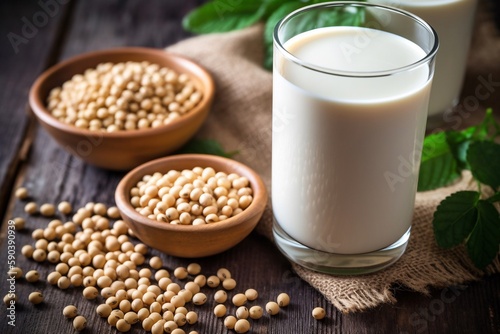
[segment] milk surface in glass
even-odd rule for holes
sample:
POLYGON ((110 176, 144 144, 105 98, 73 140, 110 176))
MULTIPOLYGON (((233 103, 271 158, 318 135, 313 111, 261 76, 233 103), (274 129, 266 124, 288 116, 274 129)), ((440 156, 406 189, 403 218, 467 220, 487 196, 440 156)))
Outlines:
MULTIPOLYGON (((412 218, 420 155, 420 151, 416 145, 421 142, 424 132, 430 88, 429 68, 426 64, 388 76, 362 78, 328 74, 306 68, 295 63, 287 61, 275 51, 273 95, 272 202, 276 221, 292 238, 311 248, 337 254, 356 254, 379 250, 397 241, 409 229, 412 218)), ((421 60, 427 55, 420 47, 405 38, 386 32, 361 27, 326 27, 305 32, 293 37, 284 44, 286 50, 300 60, 329 69, 362 73, 397 69, 421 60)))
POLYGON ((369 2, 385 4, 406 10, 420 17, 433 27, 439 36, 440 44, 436 62, 429 107, 429 116, 439 115, 452 108, 458 103, 465 74, 467 58, 473 29, 474 15, 478 0, 369 0, 369 2))

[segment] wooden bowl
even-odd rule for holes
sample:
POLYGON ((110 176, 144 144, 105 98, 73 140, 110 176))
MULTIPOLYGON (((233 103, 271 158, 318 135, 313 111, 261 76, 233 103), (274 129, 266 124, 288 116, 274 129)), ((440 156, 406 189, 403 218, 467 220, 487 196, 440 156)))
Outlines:
POLYGON ((189 258, 204 257, 222 252, 234 246, 246 237, 254 228, 260 219, 266 206, 268 197, 265 186, 258 174, 245 165, 236 161, 218 156, 197 154, 182 154, 159 159, 144 164, 129 172, 118 184, 115 194, 115 201, 123 219, 138 238, 147 245, 170 255, 189 258), (130 190, 145 175, 157 172, 165 173, 171 170, 191 169, 197 166, 204 167, 212 167, 216 171, 235 173, 248 178, 253 192, 253 202, 239 214, 219 222, 205 225, 177 225, 155 221, 139 214, 130 203, 130 190))
POLYGON ((80 55, 60 63, 52 67, 39 76, 32 86, 29 95, 30 106, 39 122, 56 141, 71 154, 93 165, 114 170, 128 170, 152 159, 157 158, 174 151, 187 142, 198 131, 208 114, 214 97, 214 83, 209 73, 197 64, 186 58, 157 49, 133 47, 126 47, 93 52, 80 55), (86 69, 95 68, 99 63, 108 62, 116 63, 128 61, 146 61, 170 68, 179 73, 186 73, 203 94, 202 100, 189 112, 168 124, 160 127, 109 133, 92 131, 63 123, 51 115, 46 108, 46 100, 51 89, 61 85, 75 74, 83 73, 86 69))

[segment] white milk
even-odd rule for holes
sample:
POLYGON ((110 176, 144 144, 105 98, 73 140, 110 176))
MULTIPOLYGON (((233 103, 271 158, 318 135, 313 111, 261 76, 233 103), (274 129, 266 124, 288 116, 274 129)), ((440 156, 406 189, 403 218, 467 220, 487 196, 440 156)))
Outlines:
POLYGON ((429 108, 429 116, 438 115, 452 108, 458 103, 466 69, 466 63, 473 27, 473 23, 477 0, 369 0, 368 2, 390 5, 409 11, 423 19, 435 29, 438 35, 440 45, 437 57, 429 108))
MULTIPOLYGON (((338 254, 355 254, 379 250, 394 243, 409 229, 412 218, 418 171, 420 152, 415 150, 423 138, 430 87, 428 67, 423 65, 414 70, 387 77, 367 78, 349 78, 330 75, 307 69, 285 61, 276 49, 273 95, 272 199, 275 218, 284 231, 296 240, 312 248, 338 254), (389 177, 389 173, 400 176, 398 183, 389 177)), ((372 71, 389 70, 413 63, 426 56, 424 51, 414 43, 396 35, 365 28, 347 27, 329 27, 314 30, 295 36, 285 44, 285 48, 300 59, 327 68, 348 71, 372 71), (353 45, 365 45, 361 48, 353 49, 353 45)))

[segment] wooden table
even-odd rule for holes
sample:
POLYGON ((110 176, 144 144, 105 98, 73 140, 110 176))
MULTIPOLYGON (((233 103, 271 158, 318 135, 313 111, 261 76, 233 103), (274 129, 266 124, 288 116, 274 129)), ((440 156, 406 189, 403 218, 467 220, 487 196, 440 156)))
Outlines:
MULTIPOLYGON (((1 1, 0 6, 0 34, 2 38, 0 52, 0 210, 2 217, 2 238, 0 244, 1 292, 3 298, 9 287, 6 280, 7 264, 7 220, 16 216, 27 216, 23 211, 24 203, 14 199, 13 190, 21 185, 27 186, 38 203, 55 203, 68 199, 76 208, 90 201, 113 204, 113 192, 123 173, 111 172, 89 166, 72 157, 58 146, 25 112, 28 91, 36 76, 48 67, 64 59, 87 51, 118 46, 144 46, 161 48, 189 36, 181 27, 181 17, 203 1, 187 0, 124 1, 120 0, 43 1, 1 1), (45 2, 53 5, 44 8, 45 2)), ((220 255, 197 260, 207 272, 214 273, 220 266, 229 267, 241 288, 255 288, 259 290, 261 304, 276 297, 279 292, 286 291, 292 296, 293 303, 276 317, 265 317, 253 323, 253 333, 500 333, 500 275, 495 275, 455 288, 453 295, 447 289, 433 289, 429 297, 409 291, 403 287, 394 287, 397 304, 384 305, 360 314, 341 314, 316 291, 292 272, 290 264, 265 237, 253 233, 239 245, 220 255), (310 315, 314 306, 325 307, 328 317, 323 321, 314 321, 310 315)), ((27 229, 15 233, 16 264, 25 270, 38 269, 44 279, 34 285, 20 279, 15 286, 19 299, 15 312, 15 328, 8 325, 4 305, 0 322, 0 333, 73 333, 71 323, 62 316, 62 307, 73 303, 88 320, 87 333, 118 333, 94 313, 97 302, 83 300, 81 288, 72 288, 63 291, 49 285, 45 278, 54 266, 47 263, 39 264, 26 258, 19 253, 23 244, 32 243, 31 231, 46 224, 48 219, 36 216, 28 218, 27 229), (37 288, 45 293, 45 302, 37 307, 27 301, 28 294, 37 288)), ((193 328, 202 333, 227 333, 222 321, 213 316, 211 307, 207 306, 199 310, 200 320, 193 328)), ((190 264, 189 260, 161 255, 169 269, 190 264)), ((473 93, 475 74, 472 63, 465 90, 473 93)), ((500 110, 498 99, 491 98, 482 105, 493 104, 500 110)), ((137 324, 131 332, 139 333, 144 331, 137 324)), ((477 36, 473 45, 478 46, 482 40, 477 36)), ((467 123, 478 119, 472 116, 467 123)))

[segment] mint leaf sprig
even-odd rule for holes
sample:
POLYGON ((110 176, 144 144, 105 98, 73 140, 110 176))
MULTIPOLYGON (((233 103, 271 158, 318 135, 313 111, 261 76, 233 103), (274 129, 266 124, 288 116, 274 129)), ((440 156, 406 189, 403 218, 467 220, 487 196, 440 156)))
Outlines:
POLYGON ((448 131, 436 133, 426 137, 424 141, 418 187, 419 191, 432 189, 447 185, 458 178, 462 170, 469 169, 477 183, 478 191, 458 191, 445 198, 438 206, 433 216, 433 226, 436 242, 441 248, 451 248, 465 242, 467 253, 477 268, 483 269, 497 257, 500 245, 500 215, 494 203, 500 202, 500 145, 494 142, 500 135, 500 124, 494 119, 492 110, 488 109, 482 123, 461 131, 448 131), (487 197, 487 187, 493 195, 487 197))
MULTIPOLYGON (((488 163, 486 164, 480 161, 481 157, 486 154, 493 154, 492 144, 500 135, 500 125, 494 118, 492 109, 488 109, 483 120, 479 125, 470 127, 460 131, 452 130, 434 133, 425 137, 423 145, 419 176, 418 191, 425 191, 434 189, 448 185, 460 177, 462 171, 469 168, 476 178, 477 173, 482 174, 482 169, 487 168, 490 163, 499 162, 490 160, 491 156, 487 155, 488 163), (469 147, 473 143, 482 143, 473 148, 470 159, 467 155, 469 147), (470 164, 468 159, 472 160, 474 167, 470 168, 470 164)), ((478 180, 483 183, 488 184, 485 179, 478 180)), ((489 174, 496 174, 490 171, 489 174)))
MULTIPOLYGON (((272 69, 273 42, 273 35, 274 27, 278 21, 293 11, 305 6, 317 3, 327 2, 333 0, 215 0, 206 3, 187 14, 184 18, 182 23, 185 30, 198 34, 203 34, 232 31, 242 29, 250 26, 258 22, 265 22, 264 38, 265 48, 264 68, 272 69)), ((297 33, 305 31, 313 27, 323 27, 327 25, 360 25, 364 17, 362 11, 339 11, 327 14, 312 15, 305 20, 301 26, 297 28, 297 33)))

